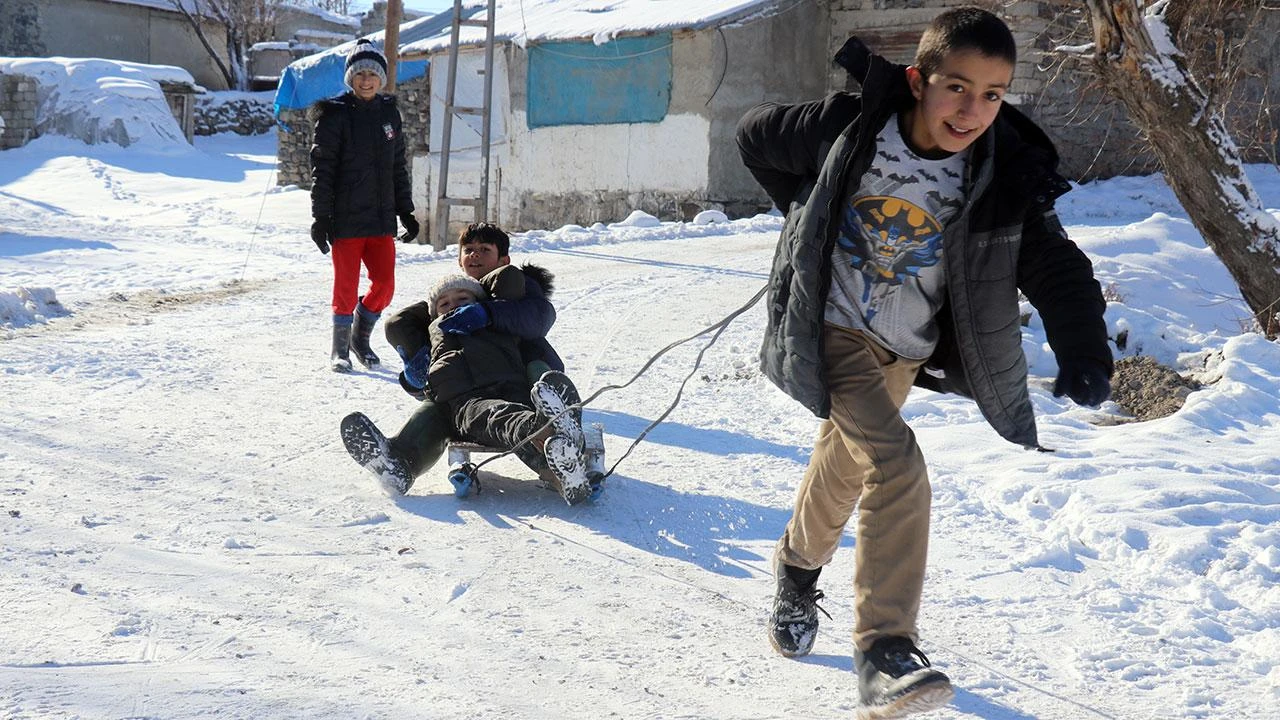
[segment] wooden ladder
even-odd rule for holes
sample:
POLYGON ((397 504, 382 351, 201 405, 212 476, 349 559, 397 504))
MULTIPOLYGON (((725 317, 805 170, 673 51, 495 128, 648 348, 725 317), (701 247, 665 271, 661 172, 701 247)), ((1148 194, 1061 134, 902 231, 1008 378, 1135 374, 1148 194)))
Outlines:
POLYGON ((454 0, 446 91, 444 95, 439 170, 434 211, 433 246, 436 250, 449 246, 448 228, 451 208, 455 206, 471 206, 475 222, 488 221, 488 208, 492 98, 492 79, 494 48, 494 28, 496 0, 489 0, 483 19, 463 18, 462 0, 454 0), (449 168, 452 145, 453 118, 455 114, 481 117, 481 172, 478 195, 473 197, 454 197, 448 193, 449 168), (485 27, 484 54, 484 85, 482 102, 479 107, 463 106, 455 104, 460 30, 464 26, 485 27))

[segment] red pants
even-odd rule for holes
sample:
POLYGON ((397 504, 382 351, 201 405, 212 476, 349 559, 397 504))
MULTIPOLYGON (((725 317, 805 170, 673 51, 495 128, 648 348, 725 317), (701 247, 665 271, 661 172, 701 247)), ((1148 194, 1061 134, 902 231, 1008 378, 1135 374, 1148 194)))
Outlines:
POLYGON ((332 305, 334 315, 352 315, 359 300, 369 312, 378 314, 390 304, 394 293, 395 241, 391 235, 339 239, 333 242, 331 254, 334 270, 332 305), (360 267, 362 262, 367 269, 370 285, 361 302, 359 295, 360 267))

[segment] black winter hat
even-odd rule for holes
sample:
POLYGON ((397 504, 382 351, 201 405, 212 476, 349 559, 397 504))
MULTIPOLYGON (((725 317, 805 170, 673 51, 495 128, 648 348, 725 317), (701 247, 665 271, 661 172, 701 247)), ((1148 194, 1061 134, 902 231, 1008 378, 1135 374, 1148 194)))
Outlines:
POLYGON ((374 72, 381 80, 383 86, 387 85, 387 62, 385 56, 366 38, 360 38, 345 62, 344 82, 349 87, 353 87, 353 80, 356 74, 367 71, 374 72))

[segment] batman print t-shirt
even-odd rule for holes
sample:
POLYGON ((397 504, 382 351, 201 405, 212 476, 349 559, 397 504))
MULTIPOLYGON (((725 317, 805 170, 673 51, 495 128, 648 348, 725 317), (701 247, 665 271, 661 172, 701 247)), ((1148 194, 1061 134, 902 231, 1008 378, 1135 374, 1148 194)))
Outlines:
POLYGON ((937 343, 938 331, 934 316, 943 302, 945 290, 943 228, 963 206, 963 182, 968 150, 935 160, 922 158, 907 147, 899 128, 899 116, 893 116, 876 137, 876 155, 860 184, 843 203, 838 234, 832 256, 832 283, 825 310, 825 321, 834 325, 868 332, 881 344, 899 356, 918 360, 929 356, 937 343))

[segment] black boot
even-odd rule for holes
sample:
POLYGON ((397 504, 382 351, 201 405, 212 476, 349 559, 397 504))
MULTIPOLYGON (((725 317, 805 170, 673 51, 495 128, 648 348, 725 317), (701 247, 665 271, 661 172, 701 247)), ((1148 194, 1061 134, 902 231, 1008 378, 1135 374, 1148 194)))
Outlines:
POLYGON ((796 657, 806 655, 810 652, 815 642, 819 623, 818 612, 827 613, 816 603, 825 596, 815 586, 820 570, 809 570, 778 564, 776 571, 778 577, 774 603, 769 621, 770 637, 771 644, 779 654, 788 657, 796 657))
POLYGON ((344 417, 340 424, 341 437, 347 450, 354 460, 372 474, 387 493, 394 496, 404 495, 415 481, 413 475, 404 459, 368 417, 356 411, 344 417))
POLYGON ((380 359, 372 350, 370 344, 370 338, 372 330, 380 316, 368 310, 363 304, 362 300, 357 303, 350 340, 350 347, 358 361, 368 369, 376 368, 380 363, 380 359))
POLYGON ((886 637, 878 639, 867 652, 855 651, 854 666, 858 676, 859 698, 856 714, 857 720, 877 720, 883 718, 899 718, 909 714, 925 712, 946 705, 955 694, 947 675, 932 668, 929 661, 910 639, 903 637, 886 637))
POLYGON ((351 316, 334 315, 334 320, 331 356, 331 369, 335 372, 347 373, 352 370, 349 354, 352 332, 352 321, 351 316))

